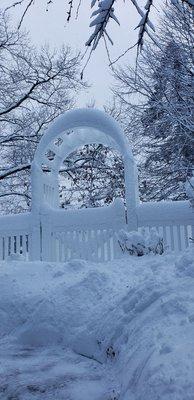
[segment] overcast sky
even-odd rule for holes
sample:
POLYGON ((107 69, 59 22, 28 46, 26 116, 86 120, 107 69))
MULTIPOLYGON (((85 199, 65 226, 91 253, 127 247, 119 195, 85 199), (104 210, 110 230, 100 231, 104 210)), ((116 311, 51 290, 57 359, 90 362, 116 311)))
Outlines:
MULTIPOLYGON (((48 43, 52 46, 60 47, 63 43, 69 45, 75 50, 85 51, 85 43, 92 31, 89 27, 91 10, 89 5, 85 5, 91 1, 82 0, 78 19, 76 20, 74 13, 70 22, 66 23, 66 0, 56 0, 51 5, 48 12, 45 11, 45 1, 40 2, 35 1, 24 20, 23 26, 29 31, 33 42, 37 45, 48 43)), ((89 102, 95 100, 98 108, 109 101, 111 97, 110 87, 114 81, 108 63, 106 51, 102 41, 94 53, 85 71, 84 78, 91 84, 91 88, 86 92, 81 94, 78 99, 78 106, 84 106, 89 102)), ((137 38, 137 30, 133 30, 140 20, 135 9, 129 1, 124 2, 120 0, 117 4, 115 12, 121 24, 121 27, 112 21, 109 26, 109 32, 114 42, 114 46, 109 45, 112 60, 116 58, 125 50, 136 42, 137 38)), ((125 57, 123 57, 121 62, 133 64, 135 59, 136 50, 130 50, 125 57)), ((19 6, 14 9, 13 15, 14 21, 17 21, 22 12, 22 8, 19 6)), ((8 0, 2 0, 2 6, 8 4, 8 0)), ((145 0, 140 0, 140 3, 145 4, 145 0)))

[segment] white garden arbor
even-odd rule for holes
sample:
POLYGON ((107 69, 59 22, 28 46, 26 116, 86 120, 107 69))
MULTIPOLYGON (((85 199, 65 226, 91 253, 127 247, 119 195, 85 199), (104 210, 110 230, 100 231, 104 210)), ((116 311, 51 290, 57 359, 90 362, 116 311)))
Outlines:
POLYGON ((58 176, 61 165, 65 158, 79 147, 88 144, 101 144, 113 149, 118 150, 123 158, 125 176, 125 189, 127 220, 131 229, 137 229, 137 222, 134 212, 139 201, 138 196, 138 189, 136 165, 128 142, 122 130, 117 122, 110 116, 101 111, 87 108, 89 109, 77 109, 67 112, 58 118, 51 126, 45 134, 39 144, 36 152, 32 166, 32 210, 39 210, 46 206, 59 208, 59 193, 58 176))
MULTIPOLYGON (((117 231, 128 223, 128 229, 133 230, 137 229, 137 218, 135 212, 138 200, 136 167, 133 156, 126 138, 118 123, 110 116, 101 111, 87 108, 89 109, 77 109, 67 112, 56 120, 44 135, 37 148, 32 166, 32 211, 36 220, 40 219, 41 229, 41 251, 43 259, 68 259, 74 257, 78 257, 103 260, 112 258, 117 256, 120 250, 116 236, 117 231), (68 211, 59 209, 59 184, 58 180, 59 172, 63 162, 73 151, 87 144, 101 144, 120 152, 123 158, 125 174, 125 185, 126 211, 122 201, 116 200, 111 206, 102 208, 68 211)), ((35 246, 37 249, 38 242, 35 246)))
POLYGON ((122 252, 118 242, 117 234, 120 229, 132 230, 156 228, 163 238, 165 244, 171 250, 181 250, 189 246, 189 237, 194 235, 194 218, 193 211, 188 201, 164 202, 153 202, 143 203, 139 202, 136 165, 128 142, 118 123, 111 117, 101 111, 92 109, 77 109, 65 113, 56 120, 44 134, 37 148, 31 168, 32 188, 32 207, 31 212, 24 214, 0 216, 0 259, 5 260, 12 255, 21 256, 29 260, 64 261, 79 258, 95 261, 107 261, 120 256, 122 252), (58 178, 61 165, 68 155, 81 146, 94 143, 104 145, 112 149, 119 151, 123 159, 125 183, 125 208, 122 199, 115 199, 111 205, 102 207, 76 210, 65 210, 59 207, 59 185, 58 178))

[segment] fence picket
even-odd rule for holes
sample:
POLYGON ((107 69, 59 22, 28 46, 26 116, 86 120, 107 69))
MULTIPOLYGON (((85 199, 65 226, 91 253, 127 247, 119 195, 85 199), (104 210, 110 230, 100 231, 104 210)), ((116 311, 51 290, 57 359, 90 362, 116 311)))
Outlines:
POLYGON ((22 254, 25 258, 26 256, 26 235, 23 235, 21 236, 22 240, 22 254))
POLYGON ((173 227, 174 226, 170 225, 170 241, 171 249, 174 250, 175 248, 174 234, 173 227))
POLYGON ((182 243, 181 238, 181 229, 180 225, 177 225, 177 233, 178 245, 178 249, 180 252, 182 248, 182 244, 181 241, 182 243))
POLYGON ((165 247, 167 244, 167 227, 165 226, 161 227, 163 228, 163 241, 165 247))
POLYGON ((110 261, 111 259, 111 247, 110 243, 111 239, 111 230, 109 230, 111 229, 107 230, 107 260, 110 261))
POLYGON ((97 261, 101 261, 101 254, 102 256, 101 249, 101 243, 100 236, 100 232, 99 228, 96 232, 96 236, 97 250, 97 261))
POLYGON ((0 260, 3 260, 4 258, 4 240, 3 236, 0 236, 0 260))
POLYGON ((189 245, 188 229, 188 228, 185 224, 184 226, 184 235, 185 243, 185 247, 188 247, 189 245))
POLYGON ((7 258, 9 254, 9 238, 10 237, 6 236, 4 238, 4 259, 8 259, 7 258))

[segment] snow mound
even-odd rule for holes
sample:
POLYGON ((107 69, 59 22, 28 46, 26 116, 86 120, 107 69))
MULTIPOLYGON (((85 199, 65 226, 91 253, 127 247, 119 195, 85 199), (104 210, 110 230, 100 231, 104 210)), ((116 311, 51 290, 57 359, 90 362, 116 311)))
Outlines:
POLYGON ((177 273, 178 275, 183 277, 185 276, 189 276, 193 278, 194 278, 194 256, 192 251, 189 251, 184 254, 183 254, 176 263, 177 273))
POLYGON ((76 260, 65 263, 30 263, 12 260, 8 263, 2 262, 0 269, 0 288, 1 296, 0 319, 0 399, 16 398, 23 400, 35 399, 104 400, 159 400, 189 400, 193 398, 194 388, 194 372, 193 368, 194 350, 194 257, 192 251, 188 251, 176 258, 171 255, 154 256, 150 255, 137 258, 128 255, 122 259, 104 264, 97 264, 76 260))

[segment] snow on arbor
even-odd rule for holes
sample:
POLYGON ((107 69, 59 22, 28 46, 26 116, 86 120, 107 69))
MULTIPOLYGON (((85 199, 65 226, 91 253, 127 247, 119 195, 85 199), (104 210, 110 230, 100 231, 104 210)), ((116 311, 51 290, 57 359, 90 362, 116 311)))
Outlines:
POLYGON ((136 173, 136 168, 132 153, 126 138, 119 125, 113 118, 99 110, 89 109, 79 109, 67 112, 53 123, 48 131, 43 137, 38 147, 34 158, 34 162, 32 168, 32 207, 36 208, 46 203, 53 206, 59 206, 57 177, 62 163, 65 158, 79 147, 88 144, 101 144, 119 151, 123 157, 125 172, 125 181, 127 210, 135 208, 138 196, 137 180, 136 173))
POLYGON ((143 228, 145 232, 155 227, 164 242, 165 248, 173 250, 181 250, 189 246, 189 238, 194 236, 194 219, 193 212, 188 201, 152 203, 140 204, 138 194, 138 185, 136 165, 130 148, 126 138, 118 123, 110 116, 101 111, 92 109, 76 109, 67 112, 56 120, 43 136, 38 146, 31 169, 32 179, 32 211, 23 215, 5 216, 0 218, 0 259, 17 258, 21 255, 27 259, 36 260, 63 261, 78 258, 101 262, 118 258, 123 254, 118 239, 118 232, 123 229, 127 231, 136 231, 143 228), (116 199, 111 205, 98 208, 91 208, 67 211, 59 208, 59 194, 58 175, 62 164, 65 158, 79 147, 88 144, 102 144, 108 147, 119 151, 123 159, 125 183, 125 206, 121 199, 116 199))

